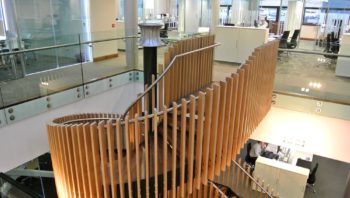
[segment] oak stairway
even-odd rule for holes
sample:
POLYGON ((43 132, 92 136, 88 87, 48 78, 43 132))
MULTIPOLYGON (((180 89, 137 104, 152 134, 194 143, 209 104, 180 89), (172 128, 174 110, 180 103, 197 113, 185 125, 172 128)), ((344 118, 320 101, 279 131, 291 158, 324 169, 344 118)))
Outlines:
POLYGON ((52 121, 48 126, 48 134, 57 190, 59 197, 253 197, 278 197, 278 193, 265 184, 262 179, 250 174, 250 167, 236 157, 251 134, 270 109, 277 54, 278 42, 269 42, 257 48, 248 59, 235 73, 219 82, 212 82, 214 46, 214 36, 203 36, 178 42, 172 45, 164 56, 166 68, 161 68, 161 72, 152 85, 145 87, 145 92, 128 108, 123 116, 104 113, 91 113, 63 116, 52 121))

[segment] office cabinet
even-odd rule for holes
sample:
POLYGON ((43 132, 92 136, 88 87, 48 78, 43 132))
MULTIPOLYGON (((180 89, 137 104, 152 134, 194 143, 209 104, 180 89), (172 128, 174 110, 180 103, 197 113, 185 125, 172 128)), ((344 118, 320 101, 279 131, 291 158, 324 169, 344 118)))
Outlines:
POLYGON ((252 53, 256 47, 258 47, 268 41, 268 29, 264 28, 244 27, 221 26, 217 26, 215 32, 215 37, 216 41, 222 44, 215 49, 215 54, 214 59, 220 61, 240 63, 244 63, 252 53))
POLYGON ((281 198, 303 198, 309 173, 310 170, 305 168, 300 167, 290 164, 262 157, 259 157, 256 162, 256 164, 254 172, 255 176, 259 178, 264 181, 265 185, 270 185, 274 192, 278 192, 281 198))

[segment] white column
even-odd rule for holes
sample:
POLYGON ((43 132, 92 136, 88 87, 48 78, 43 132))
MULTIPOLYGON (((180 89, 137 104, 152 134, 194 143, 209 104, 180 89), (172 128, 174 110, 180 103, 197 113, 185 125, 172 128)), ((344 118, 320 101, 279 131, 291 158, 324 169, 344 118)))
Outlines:
POLYGON ((284 30, 288 30, 291 31, 291 32, 290 36, 295 29, 300 29, 302 20, 303 6, 303 2, 298 0, 289 0, 288 3, 288 16, 287 16, 284 28, 284 30))
POLYGON ((197 32, 198 30, 199 25, 200 9, 200 0, 185 0, 185 32, 190 33, 197 32))
MULTIPOLYGON (((138 32, 138 27, 137 4, 137 0, 125 0, 125 4, 124 8, 125 18, 124 20, 125 36, 136 36, 138 32)), ((125 49, 126 55, 126 60, 127 66, 132 67, 134 67, 138 65, 138 53, 137 40, 136 38, 134 39, 126 39, 125 44, 126 42, 126 51, 125 49)))
POLYGON ((215 28, 219 25, 219 21, 220 5, 220 1, 218 0, 212 0, 212 16, 211 23, 210 32, 214 34, 215 32, 215 28))
POLYGON ((166 13, 167 11, 166 12, 166 7, 168 0, 154 0, 155 5, 154 6, 154 14, 156 15, 162 13, 166 13))
POLYGON ((241 23, 245 23, 245 22, 250 19, 246 17, 249 13, 248 9, 249 3, 247 0, 233 0, 232 3, 232 14, 231 23, 235 24, 237 26, 241 24, 241 23))
POLYGON ((178 3, 178 31, 180 32, 184 32, 185 30, 185 8, 186 0, 179 0, 178 3))

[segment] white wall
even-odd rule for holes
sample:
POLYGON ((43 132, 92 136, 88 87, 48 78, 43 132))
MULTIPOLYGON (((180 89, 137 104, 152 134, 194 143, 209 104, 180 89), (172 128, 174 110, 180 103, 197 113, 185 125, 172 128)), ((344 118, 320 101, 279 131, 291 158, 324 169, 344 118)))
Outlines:
POLYGON ((76 103, 70 104, 36 116, 17 122, 14 124, 8 125, 0 129, 0 172, 5 172, 39 156, 49 151, 49 149, 47 137, 46 124, 55 118, 66 115, 72 114, 93 112, 116 113, 123 113, 127 107, 133 101, 136 99, 137 93, 143 92, 143 85, 140 83, 129 83, 98 95, 89 97, 76 103))
MULTIPOLYGON (((107 38, 116 37, 116 26, 112 27, 112 24, 116 24, 117 12, 116 10, 117 4, 116 0, 102 0, 98 1, 94 0, 90 0, 90 29, 92 33, 92 40, 104 39, 107 38)), ((93 57, 95 58, 118 53, 117 46, 117 41, 110 41, 106 42, 98 43, 93 44, 93 50, 92 48, 93 57)))

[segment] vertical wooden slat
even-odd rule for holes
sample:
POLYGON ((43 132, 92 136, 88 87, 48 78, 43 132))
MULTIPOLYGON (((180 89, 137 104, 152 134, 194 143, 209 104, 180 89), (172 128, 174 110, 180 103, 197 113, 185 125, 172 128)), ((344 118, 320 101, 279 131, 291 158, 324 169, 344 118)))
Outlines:
POLYGON ((149 171, 150 170, 149 163, 149 129, 149 122, 148 113, 146 110, 145 114, 144 118, 145 118, 144 122, 145 132, 145 164, 146 186, 146 197, 148 198, 150 195, 150 181, 149 176, 150 178, 149 171))
POLYGON ((193 165, 194 153, 195 127, 195 113, 196 101, 195 96, 191 95, 190 98, 190 115, 189 120, 190 118, 189 125, 189 138, 188 157, 188 178, 187 182, 188 186, 188 190, 189 194, 192 194, 193 185, 193 165))
MULTIPOLYGON (((151 99, 152 111, 155 107, 156 109, 156 91, 155 87, 152 87, 151 92, 152 101, 151 99)), ((151 79, 152 81, 152 85, 155 80, 155 77, 156 76, 152 75, 151 79)))
POLYGON ((238 74, 235 74, 236 78, 237 78, 238 84, 236 85, 238 90, 237 91, 236 107, 235 108, 237 113, 235 115, 234 127, 233 144, 233 150, 231 158, 232 160, 236 160, 236 156, 238 151, 239 137, 239 133, 241 133, 241 131, 239 129, 240 124, 239 122, 241 115, 241 105, 242 95, 243 89, 242 91, 243 85, 242 87, 243 82, 240 69, 238 69, 238 74))
POLYGON ((78 192, 77 193, 79 197, 83 196, 83 181, 82 176, 83 178, 83 174, 81 171, 79 150, 78 139, 78 126, 76 125, 75 124, 72 128, 71 134, 72 140, 74 164, 76 173, 76 180, 78 192))
POLYGON ((59 142, 62 154, 61 158, 63 163, 63 166, 65 178, 64 180, 65 184, 65 188, 67 189, 66 196, 72 196, 72 194, 71 194, 73 191, 71 187, 70 176, 70 172, 68 166, 68 155, 66 146, 65 135, 65 127, 63 126, 61 126, 57 128, 59 135, 59 142))
POLYGON ((100 148, 100 157, 101 163, 102 177, 103 191, 104 197, 110 197, 110 195, 108 183, 107 163, 107 155, 106 136, 106 132, 104 127, 104 123, 102 120, 98 125, 99 144, 100 148))
POLYGON ((212 124, 210 132, 210 141, 209 160, 209 165, 208 176, 210 180, 213 180, 214 179, 215 169, 215 159, 216 151, 217 135, 218 125, 219 119, 218 121, 219 116, 220 94, 220 86, 219 86, 216 84, 214 84, 213 87, 214 91, 213 92, 213 107, 212 120, 212 124))
POLYGON ((74 196, 78 196, 80 194, 78 193, 79 189, 77 177, 77 171, 75 167, 74 150, 72 140, 72 136, 73 126, 71 125, 65 128, 67 148, 69 161, 69 165, 71 173, 71 180, 73 192, 74 196))
POLYGON ((115 166, 114 149, 115 149, 114 136, 112 122, 110 119, 107 124, 107 134, 108 146, 109 172, 111 188, 111 192, 112 198, 116 198, 117 196, 117 191, 116 180, 118 180, 114 177, 116 177, 115 171, 116 167, 115 166))
POLYGON ((154 166, 154 171, 155 181, 154 185, 155 189, 155 197, 157 198, 158 196, 158 118, 157 111, 154 107, 153 112, 153 121, 152 126, 153 124, 154 140, 154 166))
MULTIPOLYGON (((163 110, 164 100, 164 92, 165 80, 166 79, 162 78, 159 83, 159 98, 158 107, 160 108, 158 108, 160 111, 163 110)), ((161 71, 162 74, 164 71, 164 65, 160 65, 161 71)))
MULTIPOLYGON (((164 104, 168 106, 170 105, 170 90, 171 84, 170 86, 171 80, 171 71, 169 71, 164 77, 165 80, 164 81, 165 86, 164 87, 164 104)), ((171 47, 169 47, 168 51, 164 56, 164 64, 165 68, 167 68, 169 63, 170 63, 170 53, 171 47)))
POLYGON ((167 107, 165 104, 162 109, 163 109, 163 196, 166 198, 167 196, 167 189, 168 185, 167 181, 168 179, 167 174, 168 170, 168 166, 167 161, 168 163, 168 156, 167 158, 168 152, 168 118, 167 107))
POLYGON ((90 130, 91 136, 90 134, 91 139, 93 158, 94 170, 95 186, 95 187, 97 191, 97 197, 101 197, 102 195, 102 190, 101 171, 100 153, 98 147, 99 149, 98 142, 98 134, 97 127, 96 123, 94 123, 90 125, 90 130))
POLYGON ((177 127, 176 129, 177 123, 177 105, 174 101, 172 105, 173 108, 173 112, 172 117, 173 115, 172 122, 173 126, 172 131, 173 150, 172 151, 172 197, 175 197, 176 195, 176 164, 177 146, 177 127))
POLYGON ((137 188, 137 197, 141 198, 141 179, 140 158, 141 160, 140 155, 140 133, 139 118, 138 114, 135 114, 135 119, 134 117, 135 123, 134 121, 135 127, 135 141, 136 157, 136 161, 132 162, 136 164, 136 170, 137 188))
POLYGON ((201 171, 202 155, 203 135, 203 125, 204 119, 205 97, 205 93, 201 92, 199 93, 198 110, 198 123, 196 137, 196 164, 195 169, 196 173, 195 178, 195 186, 198 190, 200 188, 201 180, 201 171))
POLYGON ((207 185, 208 181, 208 170, 209 158, 210 136, 212 117, 212 111, 213 93, 213 89, 209 88, 206 89, 206 90, 205 109, 205 118, 203 140, 203 154, 202 173, 202 183, 203 185, 207 185))
POLYGON ((88 176, 87 163, 86 165, 87 159, 87 153, 85 152, 84 143, 84 137, 83 132, 84 134, 83 126, 84 125, 80 124, 77 129, 78 147, 80 159, 80 169, 82 173, 82 178, 84 193, 84 197, 89 197, 89 189, 88 176))
POLYGON ((124 126, 125 134, 125 141, 127 164, 127 171, 128 189, 128 193, 129 197, 132 197, 132 188, 131 171, 131 155, 129 139, 129 120, 128 115, 125 119, 125 128, 124 126))
POLYGON ((93 160, 93 156, 91 138, 90 125, 87 123, 83 125, 83 130, 84 144, 84 148, 86 155, 87 174, 88 178, 89 192, 90 197, 96 197, 97 195, 96 196, 95 180, 94 169, 93 160))
POLYGON ((124 186, 125 181, 124 178, 124 170, 123 161, 122 144, 122 131, 121 126, 120 119, 117 119, 116 125, 116 129, 117 145, 118 165, 119 184, 120 188, 120 197, 124 198, 125 197, 124 186))
POLYGON ((182 99, 181 114, 181 123, 180 150, 180 187, 181 197, 183 197, 185 196, 184 192, 185 184, 185 158, 186 152, 185 154, 186 146, 185 144, 186 140, 186 118, 187 108, 187 104, 185 99, 182 99))
POLYGON ((227 164, 228 141, 229 133, 230 133, 229 129, 230 123, 229 124, 231 113, 232 95, 232 88, 233 80, 230 76, 230 78, 226 78, 227 85, 227 89, 225 114, 224 123, 223 139, 222 154, 221 169, 223 172, 226 168, 227 164))
POLYGON ((228 156, 226 160, 227 160, 226 164, 228 165, 231 163, 233 150, 234 148, 233 141, 234 143, 233 137, 234 139, 234 134, 238 132, 234 130, 235 117, 236 117, 238 113, 236 109, 237 96, 238 90, 237 91, 238 83, 238 77, 235 75, 233 75, 232 88, 232 101, 230 114, 229 126, 229 130, 230 132, 228 138, 228 151, 227 156, 228 156))
MULTIPOLYGON (((144 111, 149 111, 149 101, 150 103, 149 98, 149 94, 151 93, 147 92, 149 93, 146 93, 144 97, 143 96, 144 102, 143 107, 144 111)), ((147 90, 148 86, 149 85, 145 85, 144 90, 147 90)))
POLYGON ((219 120, 218 131, 217 138, 218 136, 216 147, 215 170, 215 174, 218 175, 220 174, 221 168, 221 164, 222 158, 221 160, 222 150, 223 135, 224 125, 225 112, 226 104, 226 95, 227 83, 225 82, 220 82, 220 88, 221 86, 220 93, 220 101, 219 120))

